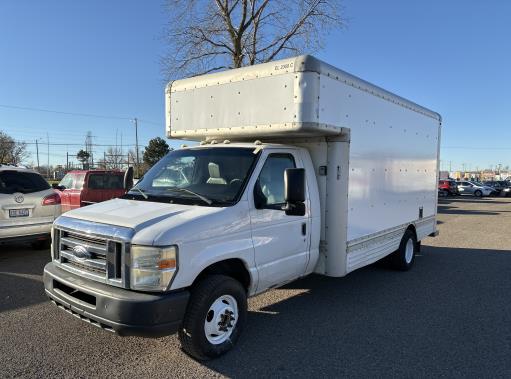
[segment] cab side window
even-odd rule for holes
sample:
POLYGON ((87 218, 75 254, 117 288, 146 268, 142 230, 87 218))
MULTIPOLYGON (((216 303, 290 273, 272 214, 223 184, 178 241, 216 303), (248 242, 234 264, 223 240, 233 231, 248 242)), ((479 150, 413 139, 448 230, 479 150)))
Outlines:
POLYGON ((284 183, 284 171, 289 168, 296 168, 294 157, 290 154, 270 154, 267 159, 259 175, 254 191, 254 195, 256 206, 256 208, 261 208, 280 209, 281 206, 285 204, 284 183))
POLYGON ((73 185, 72 189, 82 190, 85 178, 85 173, 80 173, 82 174, 77 174, 74 179, 75 179, 73 185))

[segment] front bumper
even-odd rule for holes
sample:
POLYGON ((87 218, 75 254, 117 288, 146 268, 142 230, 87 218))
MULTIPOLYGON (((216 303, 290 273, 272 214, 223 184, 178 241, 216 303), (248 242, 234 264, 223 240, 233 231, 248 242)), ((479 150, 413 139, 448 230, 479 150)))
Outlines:
POLYGON ((179 327, 184 316, 190 293, 186 290, 164 294, 143 293, 119 288, 85 279, 61 269, 51 262, 44 267, 44 282, 46 294, 56 305, 77 317, 98 327, 125 336, 159 337, 175 333, 179 327))

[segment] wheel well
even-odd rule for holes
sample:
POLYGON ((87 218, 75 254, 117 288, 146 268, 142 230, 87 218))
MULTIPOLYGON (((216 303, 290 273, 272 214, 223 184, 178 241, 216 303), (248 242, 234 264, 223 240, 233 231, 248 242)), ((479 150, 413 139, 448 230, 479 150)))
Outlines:
POLYGON ((228 259, 223 261, 217 262, 209 266, 202 271, 197 277, 194 281, 193 285, 194 285, 208 275, 219 274, 228 276, 239 281, 246 290, 248 291, 251 283, 250 274, 243 262, 239 259, 228 259))
POLYGON ((407 230, 409 230, 414 234, 416 241, 416 251, 419 252, 421 251, 421 241, 418 241, 418 238, 415 226, 412 224, 408 226, 407 230))
POLYGON ((417 241, 417 234, 415 226, 412 224, 408 226, 407 230, 409 230, 413 232, 415 236, 415 237, 417 241))

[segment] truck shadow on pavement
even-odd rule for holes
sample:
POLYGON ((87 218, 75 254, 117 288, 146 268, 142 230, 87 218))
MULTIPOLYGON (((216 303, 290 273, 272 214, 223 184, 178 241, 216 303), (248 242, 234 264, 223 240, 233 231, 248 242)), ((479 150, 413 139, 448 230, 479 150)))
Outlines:
POLYGON ((276 290, 272 293, 252 299, 247 328, 237 347, 223 358, 205 363, 210 368, 229 377, 265 376, 396 376, 444 375, 455 368, 458 375, 478 376, 487 373, 510 373, 511 333, 511 279, 508 272, 511 267, 511 251, 432 247, 423 245, 423 253, 417 256, 414 268, 408 272, 396 272, 377 264, 359 270, 343 278, 331 278, 313 275, 276 290), (276 302, 258 307, 259 302, 266 301, 270 295, 276 302))
POLYGON ((42 280, 42 275, 44 266, 50 259, 50 255, 48 250, 36 250, 30 249, 29 245, 8 244, 0 245, 0 313, 10 310, 26 307, 46 301, 47 299, 44 293, 44 286, 42 280))
POLYGON ((477 204, 500 204, 504 205, 507 204, 511 204, 511 198, 500 197, 488 198, 484 198, 482 199, 474 197, 454 197, 450 198, 449 197, 445 198, 440 198, 438 201, 439 204, 461 203, 462 204, 472 203, 477 204))
POLYGON ((502 213, 511 213, 511 207, 510 209, 511 202, 505 201, 487 201, 483 200, 469 201, 464 201, 454 200, 452 201, 439 201, 437 210, 439 214, 464 215, 498 215, 502 213), (467 209, 463 205, 467 203, 482 204, 488 204, 490 209, 467 209))
POLYGON ((479 210, 472 210, 462 209, 455 207, 439 205, 438 208, 438 213, 443 214, 465 215, 497 215, 501 213, 499 212, 509 212, 507 211, 498 211, 498 212, 479 210))

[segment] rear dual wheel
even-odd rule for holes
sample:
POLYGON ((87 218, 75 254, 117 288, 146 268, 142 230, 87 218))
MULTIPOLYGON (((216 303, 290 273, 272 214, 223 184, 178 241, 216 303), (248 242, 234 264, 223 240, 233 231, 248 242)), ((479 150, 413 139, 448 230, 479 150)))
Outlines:
POLYGON ((414 232, 408 228, 404 234, 401 241, 398 249, 389 256, 389 260, 392 267, 398 270, 405 271, 409 270, 413 265, 418 244, 417 243, 417 239, 414 232))

